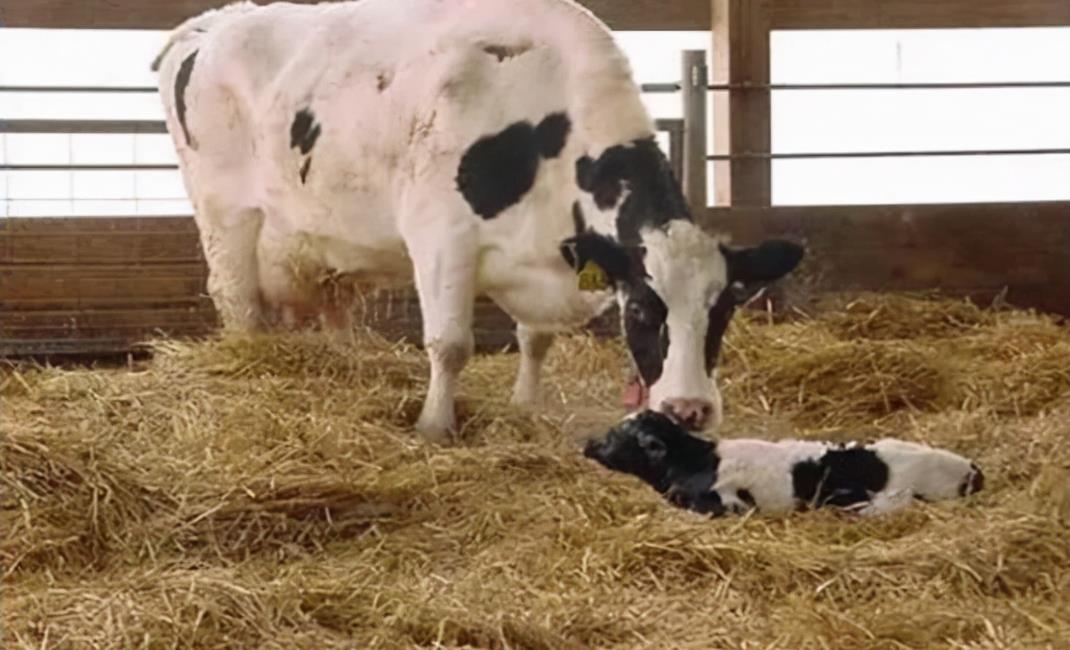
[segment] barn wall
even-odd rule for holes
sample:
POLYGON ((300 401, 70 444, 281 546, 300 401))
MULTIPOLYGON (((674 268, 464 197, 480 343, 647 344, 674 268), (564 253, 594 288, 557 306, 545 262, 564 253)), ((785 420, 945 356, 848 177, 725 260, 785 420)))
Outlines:
MULTIPOLYGON (((806 243, 809 254, 803 268, 777 291, 783 300, 805 306, 827 293, 866 290, 910 291, 936 289, 986 300, 1004 292, 1009 303, 1070 316, 1070 202, 912 206, 855 206, 778 208, 711 208, 700 219, 708 230, 729 234, 736 243, 753 243, 767 237, 785 237, 806 243)), ((70 351, 103 352, 127 350, 135 342, 160 333, 176 336, 200 336, 214 331, 218 323, 205 291, 207 271, 192 218, 8 219, 0 223, 0 355, 70 351)), ((420 314, 412 291, 393 291, 369 296, 361 313, 364 323, 392 338, 420 341, 420 314)), ((481 350, 496 350, 513 343, 513 326, 509 318, 484 299, 477 307, 477 341, 481 350)), ((615 316, 611 313, 592 325, 595 332, 614 332, 615 316)))
MULTIPOLYGON (((138 218, 52 218, 0 220, 0 356, 65 353, 97 354, 129 351, 139 342, 158 335, 197 337, 216 331, 219 322, 206 292, 207 269, 193 219, 186 217, 142 217, 138 218)), ((361 322, 391 338, 419 343, 422 334, 418 301, 413 291, 382 291, 368 297, 357 310, 361 322)), ((479 350, 492 351, 514 344, 513 322, 487 299, 476 305, 476 337, 479 350)), ((614 322, 612 314, 591 325, 596 332, 612 331, 614 322)))

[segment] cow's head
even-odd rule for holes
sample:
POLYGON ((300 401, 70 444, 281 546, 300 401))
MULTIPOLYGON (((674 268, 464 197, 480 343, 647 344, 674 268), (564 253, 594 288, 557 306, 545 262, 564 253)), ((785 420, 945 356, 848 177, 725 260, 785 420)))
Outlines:
POLYGON ((608 149, 596 160, 584 156, 577 164, 577 182, 582 191, 576 207, 577 235, 563 243, 563 256, 580 273, 598 269, 616 292, 622 315, 622 326, 635 371, 624 402, 632 409, 646 407, 667 414, 694 431, 718 425, 721 417, 721 398, 716 383, 716 366, 725 330, 736 309, 766 286, 792 271, 803 258, 803 248, 787 241, 769 241, 755 247, 739 248, 726 245, 693 223, 679 186, 664 155, 651 140, 642 140, 608 149))

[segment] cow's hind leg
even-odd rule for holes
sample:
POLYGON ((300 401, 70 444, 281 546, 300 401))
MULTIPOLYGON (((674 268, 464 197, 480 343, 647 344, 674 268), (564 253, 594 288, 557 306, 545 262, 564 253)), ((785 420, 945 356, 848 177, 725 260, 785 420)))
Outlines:
POLYGON ((416 426, 418 432, 430 441, 444 442, 455 429, 455 401, 459 376, 473 352, 474 342, 472 327, 476 280, 478 233, 470 215, 462 213, 454 218, 438 204, 432 203, 432 208, 411 213, 402 220, 402 231, 413 263, 423 322, 423 337, 431 368, 430 380, 424 404, 416 426))
POLYGON ((552 344, 554 337, 552 333, 538 331, 522 324, 518 324, 516 331, 520 354, 519 367, 512 397, 512 403, 520 406, 529 406, 535 404, 539 398, 540 385, 543 364, 552 344))
POLYGON ((231 209, 210 200, 197 202, 196 213, 202 246, 209 268, 207 284, 208 291, 226 329, 254 330, 262 327, 259 278, 256 250, 263 217, 259 209, 231 209))

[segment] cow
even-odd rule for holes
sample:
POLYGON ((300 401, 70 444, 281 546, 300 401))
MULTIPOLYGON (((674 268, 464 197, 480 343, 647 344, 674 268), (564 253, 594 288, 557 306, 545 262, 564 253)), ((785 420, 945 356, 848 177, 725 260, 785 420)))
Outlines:
POLYGON ((433 441, 444 442, 455 429, 454 401, 460 373, 473 352, 473 306, 477 295, 487 295, 515 320, 520 359, 512 401, 527 405, 537 401, 540 371, 555 333, 588 322, 617 302, 633 368, 633 407, 649 405, 696 430, 717 426, 722 410, 715 369, 724 332, 737 306, 796 268, 805 253, 800 245, 777 239, 739 248, 697 226, 655 133, 627 60, 602 22, 572 0, 364 0, 313 5, 237 3, 196 16, 177 27, 152 66, 209 268, 208 290, 226 329, 261 329, 316 308, 303 278, 333 273, 373 285, 416 284, 431 375, 416 429, 433 441))
POLYGON ((751 439, 725 439, 714 441, 693 435, 665 415, 645 410, 627 417, 601 438, 590 439, 584 447, 584 455, 611 470, 638 477, 679 507, 715 517, 754 509, 763 514, 777 516, 804 509, 834 507, 870 516, 896 512, 916 499, 933 502, 968 496, 984 488, 984 475, 973 462, 954 453, 911 442, 887 438, 865 445, 789 440, 773 442, 751 439))

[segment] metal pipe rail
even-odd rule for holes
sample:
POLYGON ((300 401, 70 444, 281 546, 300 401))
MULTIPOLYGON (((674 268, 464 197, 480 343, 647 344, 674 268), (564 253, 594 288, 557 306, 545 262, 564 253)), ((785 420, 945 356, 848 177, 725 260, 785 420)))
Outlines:
POLYGON ((862 152, 810 152, 788 153, 770 153, 744 152, 735 154, 715 155, 705 156, 708 161, 721 161, 745 159, 795 160, 812 159, 894 158, 927 157, 1003 156, 1008 155, 1070 155, 1070 148, 1042 148, 1030 149, 1019 149, 968 150, 888 151, 862 152))
MULTIPOLYGON (((1021 89, 1044 88, 1070 88, 1070 81, 994 81, 992 82, 899 82, 877 83, 781 83, 759 84, 742 83, 734 84, 709 84, 705 87, 711 92, 765 90, 774 91, 853 90, 950 90, 973 89, 1021 89)), ((680 82, 641 84, 641 90, 646 93, 674 93, 682 90, 680 82)))

